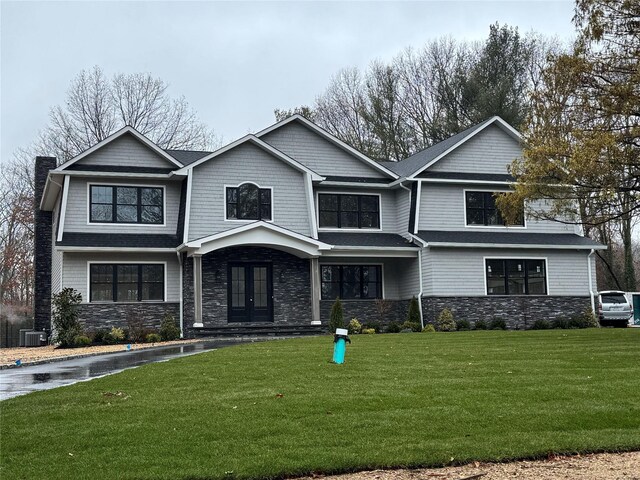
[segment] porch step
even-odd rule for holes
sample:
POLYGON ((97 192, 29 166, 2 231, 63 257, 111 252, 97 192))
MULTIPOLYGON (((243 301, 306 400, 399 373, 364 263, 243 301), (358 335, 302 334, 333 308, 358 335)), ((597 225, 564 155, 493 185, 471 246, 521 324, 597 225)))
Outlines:
POLYGON ((297 325, 276 325, 269 323, 260 323, 258 324, 234 324, 212 327, 192 329, 191 331, 196 338, 207 337, 232 337, 236 338, 243 337, 253 337, 257 336, 264 337, 294 336, 317 335, 327 333, 326 327, 319 325, 311 325, 307 324, 297 325))

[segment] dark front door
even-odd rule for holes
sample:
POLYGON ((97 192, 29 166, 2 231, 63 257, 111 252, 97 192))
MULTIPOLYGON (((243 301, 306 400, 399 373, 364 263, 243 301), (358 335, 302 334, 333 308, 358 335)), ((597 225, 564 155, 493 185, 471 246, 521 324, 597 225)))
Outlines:
POLYGON ((229 264, 228 281, 228 322, 269 322, 273 320, 272 268, 270 264, 260 263, 239 263, 229 264))

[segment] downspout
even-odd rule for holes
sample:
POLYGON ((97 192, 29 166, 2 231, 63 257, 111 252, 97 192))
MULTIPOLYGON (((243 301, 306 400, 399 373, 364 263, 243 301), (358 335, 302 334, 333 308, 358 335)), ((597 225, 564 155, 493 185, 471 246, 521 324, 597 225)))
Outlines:
POLYGON ((424 329, 424 322, 422 305, 423 285, 423 279, 422 256, 423 248, 422 246, 418 252, 419 270, 419 276, 420 290, 418 295, 419 309, 422 329, 424 329))
POLYGON ((595 253, 595 249, 591 249, 591 252, 587 256, 588 269, 589 285, 589 289, 591 306, 593 314, 596 315, 595 302, 595 293, 593 290, 593 279, 592 275, 591 256, 595 253))
POLYGON ((177 254, 180 272, 179 279, 179 300, 180 308, 179 315, 180 335, 180 339, 184 338, 183 325, 183 264, 181 252, 176 251, 177 254))

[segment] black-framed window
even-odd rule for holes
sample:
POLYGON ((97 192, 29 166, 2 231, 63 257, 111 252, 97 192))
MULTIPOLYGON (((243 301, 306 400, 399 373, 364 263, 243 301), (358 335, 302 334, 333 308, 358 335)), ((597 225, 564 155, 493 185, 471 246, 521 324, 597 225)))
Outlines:
POLYGON ((485 268, 486 272, 487 295, 547 295, 546 276, 546 262, 542 259, 487 259, 485 268))
POLYGON ((347 299, 371 299, 382 298, 382 277, 381 266, 377 265, 323 265, 321 268, 321 299, 331 300, 336 298, 347 299))
POLYGON ((250 183, 246 183, 236 187, 226 187, 226 218, 236 220, 272 220, 272 206, 271 189, 265 188, 260 188, 254 184, 250 183))
POLYGON ((519 213, 518 220, 512 224, 507 224, 500 214, 495 202, 495 193, 501 193, 499 192, 471 191, 465 191, 466 217, 466 225, 491 226, 524 226, 524 206, 519 213))
POLYGON ((375 229, 380 228, 380 197, 376 195, 331 194, 318 194, 319 212, 319 228, 334 228, 375 229))
POLYGON ((89 213, 91 223, 163 224, 163 189, 158 187, 115 186, 103 185, 90 185, 90 200, 89 213))
POLYGON ((163 264, 90 264, 90 302, 129 302, 152 301, 164 301, 164 295, 165 285, 163 264))

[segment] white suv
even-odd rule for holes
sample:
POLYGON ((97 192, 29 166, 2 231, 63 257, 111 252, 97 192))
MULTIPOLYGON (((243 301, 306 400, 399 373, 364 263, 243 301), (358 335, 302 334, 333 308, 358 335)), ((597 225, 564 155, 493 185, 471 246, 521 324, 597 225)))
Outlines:
POLYGON ((622 291, 603 291, 598 294, 599 305, 598 306, 598 313, 600 324, 603 326, 613 325, 611 326, 627 327, 630 318, 633 316, 633 307, 622 291))

